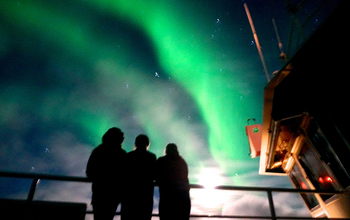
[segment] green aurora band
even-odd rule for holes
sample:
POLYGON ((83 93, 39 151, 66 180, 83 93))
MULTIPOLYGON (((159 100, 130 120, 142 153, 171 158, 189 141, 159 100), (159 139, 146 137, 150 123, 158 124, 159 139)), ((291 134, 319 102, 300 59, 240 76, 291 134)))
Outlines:
MULTIPOLYGON (((217 18, 206 13, 205 8, 201 8, 189 1, 167 1, 159 0, 155 1, 123 0, 93 0, 87 1, 79 0, 80 5, 93 8, 100 13, 109 14, 134 26, 146 35, 155 49, 156 56, 163 70, 186 90, 194 100, 208 128, 208 139, 203 141, 208 143, 211 155, 226 173, 231 169, 225 161, 243 161, 249 159, 247 155, 249 151, 244 127, 247 119, 251 117, 259 117, 261 106, 258 97, 242 99, 245 88, 239 85, 247 83, 242 76, 244 69, 239 63, 239 51, 235 52, 234 43, 229 39, 224 39, 220 42, 213 40, 211 33, 215 27, 217 18), (232 50, 231 54, 222 55, 228 48, 232 50)), ((41 36, 44 40, 69 52, 70 58, 78 59, 102 74, 93 79, 99 84, 109 81, 118 80, 128 80, 132 84, 142 87, 142 73, 136 68, 132 74, 123 64, 128 58, 128 48, 122 48, 117 52, 111 46, 111 42, 98 35, 93 29, 83 25, 87 23, 92 25, 96 22, 90 17, 82 13, 76 16, 74 11, 65 11, 64 7, 58 8, 48 3, 29 1, 14 2, 5 0, 0 10, 14 25, 28 33, 33 33, 41 36), (134 74, 138 77, 129 77, 134 74)), ((116 123, 123 123, 122 118, 117 118, 112 110, 95 108, 89 101, 79 101, 79 106, 68 105, 61 100, 62 92, 53 90, 43 98, 41 108, 37 110, 49 120, 54 118, 63 119, 69 115, 70 120, 79 121, 96 143, 108 127, 116 123), (84 110, 79 107, 84 105, 84 110)), ((154 145, 163 147, 166 138, 161 138, 160 131, 168 127, 159 123, 170 122, 180 120, 178 115, 173 115, 159 120, 153 109, 161 106, 155 103, 143 103, 143 108, 134 107, 133 111, 140 119, 142 125, 150 137, 158 137, 154 145)), ((196 139, 186 136, 191 130, 178 124, 169 129, 184 140, 179 140, 179 146, 184 145, 190 147, 196 139)), ((190 160, 196 160, 196 149, 191 149, 185 156, 190 160)), ((79 100, 78 96, 71 95, 72 103, 79 100)), ((152 93, 152 88, 146 88, 141 92, 152 93)), ((169 104, 165 109, 180 108, 169 104)), ((58 60, 56 65, 64 65, 64 60, 58 60)), ((17 98, 26 91, 18 91, 17 98)), ((85 73, 78 72, 76 78, 85 73)), ((106 96, 114 91, 106 91, 106 96)), ((161 152, 160 147, 155 150, 161 152)), ((69 78, 73 76, 60 76, 69 78)), ((136 103, 142 103, 141 99, 136 103)))
POLYGON ((222 49, 210 41, 210 35, 201 33, 207 32, 206 27, 215 22, 215 18, 206 18, 205 11, 201 11, 197 6, 188 1, 143 1, 133 0, 129 1, 117 0, 104 1, 88 1, 92 4, 99 7, 103 10, 111 11, 122 18, 130 20, 145 31, 148 35, 157 49, 157 53, 162 67, 188 91, 193 96, 197 103, 209 128, 209 144, 211 152, 218 162, 229 159, 238 160, 247 153, 247 149, 243 147, 246 142, 242 133, 244 133, 244 127, 239 127, 235 125, 242 124, 242 119, 246 120, 245 112, 249 110, 247 105, 242 107, 242 103, 238 103, 239 91, 232 86, 238 83, 242 79, 237 77, 237 73, 233 73, 229 71, 224 71, 220 68, 223 64, 217 61, 220 54, 214 51, 222 49))

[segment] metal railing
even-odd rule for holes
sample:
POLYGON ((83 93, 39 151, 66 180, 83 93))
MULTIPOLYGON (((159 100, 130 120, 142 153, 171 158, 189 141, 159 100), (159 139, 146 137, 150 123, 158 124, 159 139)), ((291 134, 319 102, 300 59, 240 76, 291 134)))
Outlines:
MULTIPOLYGON (((247 191, 262 192, 266 192, 268 200, 270 212, 270 216, 253 216, 231 215, 205 215, 191 214, 190 217, 193 218, 215 218, 238 219, 270 219, 274 220, 281 219, 316 219, 309 217, 294 217, 276 216, 275 206, 274 205, 272 193, 274 192, 287 193, 300 193, 323 194, 349 194, 349 191, 326 191, 303 189, 274 188, 260 187, 249 187, 227 186, 217 186, 213 189, 220 190, 247 191)), ((0 171, 0 177, 23 178, 32 179, 31 185, 26 201, 32 203, 36 189, 38 183, 40 179, 47 180, 63 181, 80 182, 92 182, 85 177, 78 177, 66 176, 43 174, 28 173, 6 172, 0 171)), ((205 187, 201 185, 195 184, 190 184, 191 189, 204 189, 205 187)), ((87 210, 85 214, 93 214, 93 212, 87 210)), ((338 219, 350 219, 348 218, 330 218, 335 220, 338 219)), ((116 215, 120 215, 120 213, 116 211, 116 215)), ((153 214, 153 216, 159 216, 159 214, 153 214)), ((329 219, 327 218, 320 218, 323 219, 329 219)))

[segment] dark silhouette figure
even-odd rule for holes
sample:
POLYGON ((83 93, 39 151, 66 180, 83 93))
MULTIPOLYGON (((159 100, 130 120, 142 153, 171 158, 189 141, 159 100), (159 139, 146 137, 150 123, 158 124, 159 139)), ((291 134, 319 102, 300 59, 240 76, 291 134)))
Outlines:
POLYGON ((189 192, 190 189, 188 177, 188 168, 187 164, 184 159, 180 156, 176 145, 172 143, 166 145, 165 156, 158 158, 156 165, 156 180, 159 187, 160 196, 159 209, 160 220, 189 220, 191 206, 191 202, 189 192))
POLYGON ((122 178, 121 168, 123 164, 126 153, 122 148, 122 143, 124 139, 123 133, 119 128, 113 127, 108 130, 102 137, 102 144, 95 148, 91 154, 87 164, 86 172, 87 176, 92 182, 92 203, 94 215, 94 220, 112 220, 118 206, 121 202, 122 178))
POLYGON ((149 220, 152 218, 154 185, 156 156, 152 153, 147 150, 150 144, 149 139, 146 135, 141 134, 135 138, 135 150, 130 152, 126 154, 125 177, 125 189, 124 198, 122 202, 121 215, 121 220, 149 220))

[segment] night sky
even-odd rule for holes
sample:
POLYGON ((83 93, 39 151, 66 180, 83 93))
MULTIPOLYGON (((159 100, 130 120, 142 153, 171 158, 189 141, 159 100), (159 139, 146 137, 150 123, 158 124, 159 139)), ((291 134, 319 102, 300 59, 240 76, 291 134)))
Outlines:
MULTIPOLYGON (((278 187, 293 187, 287 177, 258 176, 259 158, 251 159, 245 129, 248 118, 255 118, 258 123, 262 123, 263 92, 267 82, 243 4, 247 3, 254 22, 270 76, 285 64, 278 59, 280 52, 271 20, 275 18, 283 45, 288 44, 290 16, 283 1, 267 0, 250 1, 234 0, 127 0, 25 0, 0 0, 0 169, 4 171, 29 172, 75 176, 85 176, 85 167, 91 151, 101 142, 101 138, 108 128, 115 126, 120 128, 125 132, 124 150, 132 151, 135 137, 142 133, 147 134, 152 142, 149 150, 162 157, 166 143, 173 142, 178 145, 180 153, 188 163, 190 183, 221 185, 278 187)), ((259 195, 217 193, 209 196, 192 190, 192 213, 239 214, 247 203, 257 207, 266 207, 258 213, 268 213, 267 200, 259 195), (203 196, 219 202, 205 205, 203 196)), ((63 184, 41 181, 35 199, 83 201, 89 203, 91 186, 72 183, 63 184)), ((25 198, 29 182, 1 178, 0 197, 25 198), (4 187, 9 184, 15 187, 4 187)), ((304 206, 298 200, 288 199, 289 208, 280 211, 287 215, 304 206)), ((311 22, 316 26, 323 19, 317 18, 311 22)), ((285 200, 286 195, 276 195, 277 199, 285 200)))

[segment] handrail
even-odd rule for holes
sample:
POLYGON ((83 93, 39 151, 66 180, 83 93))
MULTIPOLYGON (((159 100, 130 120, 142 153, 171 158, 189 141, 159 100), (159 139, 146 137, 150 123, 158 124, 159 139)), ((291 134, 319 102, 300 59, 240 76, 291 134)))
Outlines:
MULTIPOLYGON (((329 194, 350 194, 350 191, 344 190, 332 190, 334 191, 328 190, 327 191, 321 190, 302 189, 282 188, 260 187, 251 187, 233 186, 219 185, 221 186, 216 186, 212 189, 222 190, 226 190, 249 191, 261 191, 265 192, 270 190, 274 192, 278 192, 301 193, 308 193, 329 194)), ((28 173, 14 172, 0 171, 0 177, 27 178, 32 179, 34 178, 50 180, 64 181, 83 182, 92 182, 86 177, 76 177, 72 176, 54 175, 48 174, 28 173)), ((206 188, 202 185, 196 184, 190 184, 190 188, 198 189, 202 189, 206 188)))
MULTIPOLYGON (((301 193, 324 194, 350 194, 350 191, 346 190, 339 190, 327 191, 304 189, 276 188, 260 187, 253 187, 231 186, 217 186, 212 189, 221 190, 248 191, 265 192, 267 193, 269 204, 271 216, 250 216, 220 215, 203 215, 191 214, 190 218, 218 218, 247 219, 245 218, 254 219, 274 219, 272 220, 281 219, 313 219, 315 218, 303 217, 284 217, 276 216, 274 205, 273 201, 272 192, 301 193)), ((27 199, 28 203, 33 200, 37 184, 39 179, 62 181, 85 182, 92 182, 86 177, 78 177, 46 174, 13 172, 0 171, 0 177, 25 178, 32 179, 32 183, 27 199)), ((190 189, 204 189, 205 187, 201 185, 197 184, 190 184, 190 189)), ((349 218, 331 218, 336 220, 340 219, 344 220, 349 218)), ((93 214, 93 211, 86 211, 86 214, 93 214)), ((159 214, 152 214, 152 216, 159 216, 159 214)), ((121 213, 116 212, 116 216, 121 213)))
POLYGON ((0 171, 0 177, 27 178, 33 179, 34 178, 50 180, 66 181, 83 182, 92 182, 86 177, 76 177, 70 176, 56 175, 46 174, 32 173, 28 173, 14 172, 0 171))

